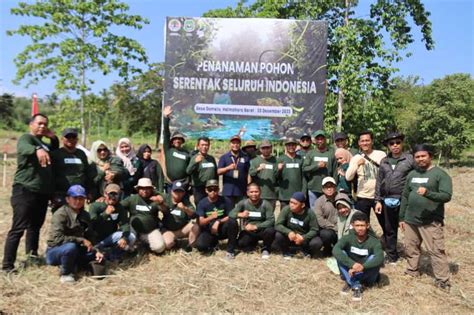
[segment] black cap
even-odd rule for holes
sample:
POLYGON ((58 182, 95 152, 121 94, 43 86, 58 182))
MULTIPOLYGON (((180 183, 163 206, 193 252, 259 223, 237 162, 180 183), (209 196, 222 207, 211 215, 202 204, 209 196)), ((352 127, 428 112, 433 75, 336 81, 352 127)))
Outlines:
POLYGON ((399 140, 403 141, 405 137, 402 133, 396 132, 389 132, 383 141, 383 143, 386 147, 390 140, 401 139, 399 140))
POLYGON ((172 183, 172 187, 171 190, 173 191, 177 191, 179 190, 184 192, 186 191, 185 188, 185 184, 178 180, 177 180, 172 183))
POLYGON ((78 134, 78 130, 75 128, 65 128, 62 132, 62 136, 65 137, 68 135, 73 135, 77 136, 78 134))
POLYGON ((305 133, 301 135, 300 140, 304 138, 307 138, 311 139, 312 138, 310 134, 309 133, 305 133))
POLYGON ((210 187, 218 187, 219 185, 219 184, 218 180, 214 179, 209 179, 211 180, 207 180, 206 183, 205 187, 207 188, 210 187))
POLYGON ((335 132, 333 136, 334 141, 340 140, 344 140, 348 139, 348 136, 343 132, 335 132))

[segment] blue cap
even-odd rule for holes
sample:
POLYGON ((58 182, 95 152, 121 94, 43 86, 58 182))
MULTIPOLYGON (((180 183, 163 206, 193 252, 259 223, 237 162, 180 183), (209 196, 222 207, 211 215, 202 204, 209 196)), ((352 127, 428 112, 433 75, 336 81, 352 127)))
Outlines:
POLYGON ((304 203, 306 199, 304 193, 302 192, 297 192, 293 193, 293 194, 291 198, 303 203, 304 203))
POLYGON ((86 197, 86 192, 84 188, 80 185, 74 185, 70 187, 67 192, 67 195, 71 197, 86 197))
POLYGON ((185 185, 181 181, 177 180, 172 183, 172 187, 171 190, 174 191, 180 190, 184 192, 186 191, 185 189, 185 185))

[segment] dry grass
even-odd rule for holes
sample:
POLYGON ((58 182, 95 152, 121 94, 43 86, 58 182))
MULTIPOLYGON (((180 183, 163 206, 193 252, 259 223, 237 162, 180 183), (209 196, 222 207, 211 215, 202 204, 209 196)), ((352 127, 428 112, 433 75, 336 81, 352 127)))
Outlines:
MULTIPOLYGON (((372 313, 396 314, 404 313, 474 313, 474 276, 473 211, 470 205, 474 203, 474 198, 470 190, 473 186, 474 169, 460 168, 452 171, 455 185, 455 195, 447 210, 446 246, 453 269, 460 269, 452 278, 453 288, 449 294, 436 289, 432 284, 432 278, 426 274, 419 279, 403 277, 404 263, 382 269, 385 286, 365 291, 362 303, 351 302, 349 297, 340 296, 339 291, 343 283, 337 276, 330 273, 324 261, 301 258, 285 261, 278 255, 273 255, 268 261, 261 261, 259 254, 238 254, 235 261, 229 262, 224 259, 224 250, 210 257, 202 256, 195 252, 188 256, 177 250, 161 256, 149 255, 140 256, 130 263, 112 267, 112 273, 107 279, 100 281, 83 276, 75 285, 60 285, 57 267, 31 267, 11 276, 0 275, 0 313, 106 313, 232 312, 311 313, 319 312, 372 313)), ((4 240, 11 221, 11 210, 9 203, 10 188, 0 188, 0 239, 4 240)), ((43 252, 48 224, 44 225, 41 244, 43 252)), ((429 262, 425 258, 422 268, 429 274, 429 262)), ((24 258, 21 247, 19 261, 24 258)), ((3 257, 3 241, 0 253, 3 257)))

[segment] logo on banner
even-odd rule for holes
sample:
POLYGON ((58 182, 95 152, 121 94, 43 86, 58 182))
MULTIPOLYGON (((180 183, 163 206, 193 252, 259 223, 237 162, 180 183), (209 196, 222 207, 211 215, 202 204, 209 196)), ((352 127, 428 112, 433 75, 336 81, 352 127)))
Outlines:
POLYGON ((189 20, 185 20, 183 28, 186 32, 192 32, 194 31, 196 27, 195 22, 195 21, 191 19, 189 20))
POLYGON ((170 31, 177 32, 181 29, 182 26, 180 21, 177 19, 171 19, 168 24, 168 27, 170 31))

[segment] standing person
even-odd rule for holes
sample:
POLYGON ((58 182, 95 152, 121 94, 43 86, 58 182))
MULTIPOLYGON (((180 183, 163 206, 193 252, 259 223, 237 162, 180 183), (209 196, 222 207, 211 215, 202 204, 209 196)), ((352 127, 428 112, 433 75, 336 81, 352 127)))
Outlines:
POLYGON ((207 197, 203 198, 199 203, 196 212, 201 230, 196 242, 196 248, 201 252, 210 252, 218 245, 218 241, 224 239, 228 239, 227 247, 226 258, 230 260, 235 258, 235 251, 237 240, 238 226, 235 220, 229 220, 229 214, 232 209, 231 201, 226 197, 218 195, 219 187, 217 179, 211 179, 206 182, 206 188, 207 197))
POLYGON ((325 134, 323 130, 319 130, 315 132, 314 136, 316 148, 310 151, 305 157, 303 164, 303 174, 307 182, 308 194, 310 207, 313 208, 317 198, 318 198, 323 194, 321 185, 323 178, 334 175, 337 165, 334 156, 334 152, 327 147, 326 138, 325 134))
POLYGON ((415 164, 411 154, 403 152, 403 145, 404 135, 397 132, 390 132, 384 140, 384 145, 387 146, 390 152, 381 162, 377 179, 375 193, 375 201, 376 199, 375 211, 382 219, 383 225, 381 225, 383 231, 382 240, 385 246, 386 255, 385 260, 385 264, 395 264, 399 257, 397 250, 397 240, 399 220, 399 212, 402 192, 409 172, 414 169, 415 164))
POLYGON ((240 148, 241 144, 241 140, 240 136, 236 135, 231 137, 230 142, 230 151, 221 156, 218 163, 217 174, 223 176, 223 188, 222 195, 228 197, 232 203, 232 207, 244 197, 247 185, 250 162, 249 158, 240 148))
POLYGON ((450 290, 449 272, 447 256, 445 251, 444 236, 444 228, 445 204, 451 200, 452 194, 452 178, 440 168, 432 164, 433 150, 431 146, 426 144, 417 144, 414 149, 415 169, 409 173, 403 190, 400 211, 400 227, 404 232, 405 252, 407 259, 408 267, 405 273, 412 276, 420 276, 419 266, 421 251, 421 243, 423 242, 431 259, 436 286, 445 290, 450 290))
POLYGON ((300 138, 299 144, 299 148, 296 153, 303 158, 311 151, 312 147, 312 139, 310 134, 306 133, 304 133, 300 138))
POLYGON ((248 156, 250 160, 254 159, 258 154, 257 150, 257 146, 254 140, 247 140, 242 147, 242 151, 248 156))
POLYGON ((352 193, 353 187, 352 182, 346 180, 345 176, 348 168, 349 168, 349 163, 352 158, 352 154, 347 150, 343 148, 337 148, 335 152, 335 157, 337 164, 336 174, 337 182, 337 192, 341 192, 346 194, 352 198, 352 193))
POLYGON ((250 166, 249 175, 251 176, 252 182, 255 182, 261 188, 261 198, 268 201, 271 205, 273 209, 275 209, 276 201, 278 196, 277 193, 277 182, 278 170, 277 159, 272 154, 272 146, 271 141, 264 139, 259 146, 261 154, 251 161, 250 166))
POLYGON ((138 179, 142 177, 143 173, 142 167, 139 158, 137 157, 131 142, 128 138, 121 138, 118 142, 116 150, 116 156, 122 160, 124 166, 128 173, 122 180, 123 182, 123 192, 125 197, 129 196, 133 191, 133 187, 138 183, 138 179))
POLYGON ((152 158, 152 149, 148 144, 144 144, 139 147, 137 154, 138 159, 139 158, 140 162, 143 172, 143 177, 151 179, 152 183, 156 188, 158 192, 162 193, 164 190, 164 175, 161 166, 158 161, 152 158))
POLYGON ((333 136, 334 144, 335 149, 340 148, 348 150, 353 156, 359 153, 359 150, 351 147, 350 148, 349 141, 347 134, 343 132, 335 132, 333 136))
POLYGON ((217 170, 217 165, 216 161, 214 157, 208 154, 210 147, 210 139, 206 137, 200 137, 197 141, 198 152, 192 156, 186 170, 187 174, 191 176, 192 182, 194 199, 194 203, 196 206, 199 204, 200 200, 206 197, 206 191, 205 187, 206 181, 213 179, 218 179, 217 170))
POLYGON ((20 240, 26 229, 25 246, 25 250, 31 263, 38 259, 38 246, 40 230, 44 222, 48 204, 48 200, 51 198, 53 184, 50 152, 59 148, 59 141, 52 130, 48 129, 48 117, 42 114, 36 114, 30 119, 29 128, 30 132, 21 136, 17 143, 17 167, 14 178, 12 190, 11 203, 13 211, 12 225, 7 235, 5 243, 2 270, 7 272, 11 272, 15 271, 14 265, 20 240), (50 138, 50 145, 42 141, 43 137, 50 138))
POLYGON ((67 128, 63 130, 61 139, 63 146, 58 150, 56 150, 51 153, 54 188, 53 203, 52 208, 53 212, 60 207, 65 204, 66 191, 73 185, 80 185, 86 188, 88 199, 91 200, 94 187, 93 179, 96 175, 96 171, 94 167, 90 166, 86 155, 83 151, 77 148, 78 132, 76 128, 67 128))
POLYGON ((281 209, 286 206, 294 193, 302 190, 303 181, 302 170, 303 159, 296 154, 297 141, 293 138, 288 138, 285 142, 285 154, 281 156, 277 159, 279 176, 278 174, 278 183, 279 187, 278 191, 279 195, 278 196, 280 203, 280 207, 281 209))
MULTIPOLYGON (((373 133, 370 131, 364 131, 359 134, 359 139, 358 143, 360 148, 360 153, 354 156, 349 163, 349 167, 346 172, 346 180, 351 181, 357 176, 357 190, 356 194, 357 198, 355 208, 367 214, 370 221, 370 210, 375 207, 375 191, 376 181, 381 160, 387 155, 383 151, 375 150, 373 148, 373 133)), ((383 222, 381 217, 377 215, 381 227, 383 222)))
POLYGON ((163 132, 163 144, 165 160, 166 181, 167 193, 169 193, 171 188, 172 182, 179 180, 185 184, 189 184, 189 179, 186 171, 190 161, 190 154, 183 146, 185 142, 185 136, 179 132, 175 132, 171 135, 169 126, 172 112, 171 106, 166 106, 163 110, 164 119, 163 120, 164 125, 163 132))

